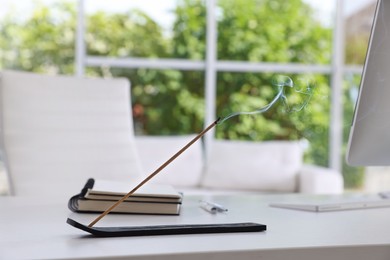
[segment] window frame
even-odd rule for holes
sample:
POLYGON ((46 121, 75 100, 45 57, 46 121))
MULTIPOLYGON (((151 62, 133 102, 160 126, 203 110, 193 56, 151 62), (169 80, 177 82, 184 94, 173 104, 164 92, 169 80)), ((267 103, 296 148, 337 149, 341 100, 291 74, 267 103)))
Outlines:
MULTIPOLYGON (((329 167, 341 172, 342 164, 342 157, 341 159, 343 139, 342 136, 343 116, 342 95, 342 86, 343 76, 347 73, 361 73, 363 67, 355 66, 346 66, 344 63, 344 27, 343 12, 345 0, 336 0, 335 8, 333 41, 332 45, 333 49, 331 64, 323 65, 318 64, 280 63, 249 62, 243 61, 223 61, 217 59, 217 19, 216 14, 217 0, 206 0, 207 15, 206 22, 206 56, 204 61, 197 61, 182 59, 166 59, 130 58, 122 58, 106 57, 88 56, 86 52, 86 45, 84 40, 85 32, 85 0, 78 0, 78 9, 75 46, 76 50, 75 69, 76 76, 84 76, 86 67, 108 66, 112 67, 131 68, 166 69, 191 70, 201 70, 205 71, 205 114, 204 125, 207 126, 216 120, 216 79, 217 73, 221 71, 238 72, 267 72, 290 73, 319 73, 330 75, 331 79, 331 109, 330 113, 329 154, 329 167)), ((206 136, 205 142, 206 144, 206 152, 210 141, 214 136, 214 130, 206 136)))

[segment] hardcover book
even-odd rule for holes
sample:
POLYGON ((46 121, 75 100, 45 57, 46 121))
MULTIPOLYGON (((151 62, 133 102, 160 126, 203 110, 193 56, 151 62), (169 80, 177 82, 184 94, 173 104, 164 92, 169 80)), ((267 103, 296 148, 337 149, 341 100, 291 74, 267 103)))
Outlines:
MULTIPOLYGON (((180 211, 182 199, 182 194, 178 192, 171 186, 167 185, 148 184, 143 186, 123 202, 116 207, 112 212, 117 213, 148 214, 157 214, 178 215, 180 211)), ((129 191, 135 187, 137 183, 122 182, 114 181, 89 179, 82 190, 81 193, 74 196, 69 200, 68 206, 71 211, 76 212, 94 212, 99 213, 103 212, 116 202, 126 195, 129 191)))

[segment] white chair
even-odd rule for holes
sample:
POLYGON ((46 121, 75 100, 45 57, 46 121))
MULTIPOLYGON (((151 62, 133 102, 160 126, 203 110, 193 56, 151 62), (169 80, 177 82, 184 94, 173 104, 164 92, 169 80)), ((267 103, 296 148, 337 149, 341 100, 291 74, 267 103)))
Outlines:
POLYGON ((11 194, 21 196, 62 196, 66 198, 79 192, 89 177, 117 180, 127 180, 140 177, 141 171, 134 143, 134 137, 130 99, 129 82, 125 79, 91 79, 63 76, 52 76, 12 71, 2 71, 0 84, 1 116, 0 115, 2 159, 4 161, 10 183, 11 194))

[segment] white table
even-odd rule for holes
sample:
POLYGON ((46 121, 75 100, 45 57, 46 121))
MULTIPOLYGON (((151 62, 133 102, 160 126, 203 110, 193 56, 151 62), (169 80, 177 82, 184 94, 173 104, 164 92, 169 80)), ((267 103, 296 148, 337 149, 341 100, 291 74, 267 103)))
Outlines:
POLYGON ((390 259, 390 208, 356 210, 322 213, 317 213, 274 208, 268 206, 269 202, 279 202, 298 198, 305 200, 303 195, 274 195, 252 196, 248 195, 207 197, 195 196, 185 197, 181 215, 177 216, 113 215, 108 215, 94 226, 113 226, 214 223, 239 222, 255 222, 267 224, 267 232, 251 233, 210 234, 133 237, 103 238, 95 238, 65 223, 68 216, 88 225, 97 215, 91 214, 73 214, 67 208, 67 201, 47 202, 15 197, 0 197, 0 259, 97 259, 165 259, 169 260, 182 259, 270 259, 274 260, 283 259, 314 259, 318 260, 333 259, 381 259, 386 260, 390 259), (199 208, 198 199, 206 199, 218 202, 229 208, 229 213, 213 215, 199 208))

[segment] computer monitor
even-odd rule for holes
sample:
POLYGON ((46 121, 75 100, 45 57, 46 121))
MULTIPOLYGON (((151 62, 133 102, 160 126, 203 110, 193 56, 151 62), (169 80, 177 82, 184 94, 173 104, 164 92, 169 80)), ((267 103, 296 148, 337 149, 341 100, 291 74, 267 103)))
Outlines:
POLYGON ((359 93, 349 138, 347 154, 346 159, 348 164, 352 166, 383 166, 390 165, 390 0, 378 0, 374 18, 367 52, 361 80, 359 93))

